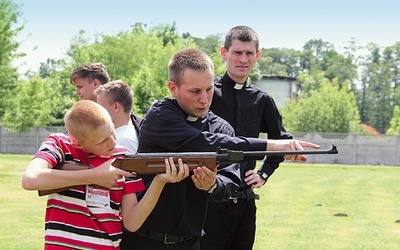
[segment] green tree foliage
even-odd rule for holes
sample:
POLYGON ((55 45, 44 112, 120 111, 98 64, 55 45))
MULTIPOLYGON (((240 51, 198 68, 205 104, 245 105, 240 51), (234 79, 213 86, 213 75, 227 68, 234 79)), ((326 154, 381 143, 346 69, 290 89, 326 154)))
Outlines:
POLYGON ((261 50, 261 55, 258 64, 260 68, 261 73, 265 75, 275 75, 282 76, 297 77, 300 71, 299 63, 300 59, 300 52, 296 50, 292 49, 282 48, 271 48, 267 49, 263 48, 261 50))
POLYGON ((317 70, 324 72, 325 77, 331 80, 338 78, 339 87, 342 88, 344 83, 349 81, 352 89, 354 87, 352 83, 357 77, 357 65, 354 64, 355 60, 353 54, 347 54, 347 56, 343 56, 336 51, 331 43, 323 41, 320 39, 312 39, 307 42, 303 47, 302 53, 300 57, 300 67, 303 72, 309 72, 317 70))
MULTIPOLYGON (((74 87, 69 81, 69 74, 79 65, 94 62, 100 62, 106 65, 112 80, 121 79, 131 85, 135 92, 134 103, 134 111, 142 116, 154 101, 170 95, 167 86, 167 64, 172 55, 183 48, 197 47, 208 53, 214 63, 216 76, 225 73, 225 64, 220 55, 219 49, 223 42, 223 34, 208 35, 205 39, 192 37, 188 32, 179 35, 175 24, 150 27, 142 23, 136 23, 127 31, 122 31, 114 35, 97 34, 92 38, 87 38, 82 30, 71 41, 69 49, 64 58, 49 59, 41 64, 39 72, 30 72, 24 77, 28 80, 17 82, 17 70, 11 67, 12 59, 20 56, 15 53, 18 43, 13 39, 23 27, 11 28, 20 14, 16 5, 12 4, 10 0, 0 0, 0 29, 5 32, 0 32, 0 118, 4 114, 6 124, 11 125, 14 119, 16 126, 53 125, 63 125, 63 117, 67 109, 78 99, 75 95, 74 87), (34 98, 38 90, 38 95, 47 96, 52 102, 47 102, 40 98, 34 98), (26 105, 28 99, 33 105, 26 105), (10 91, 18 86, 18 91, 10 91), (30 100, 26 94, 33 95, 30 100), (44 112, 40 116, 36 112, 44 112)), ((394 106, 400 106, 400 43, 384 48, 371 44, 367 47, 368 53, 366 57, 356 57, 359 48, 354 39, 348 42, 343 55, 336 51, 331 43, 318 39, 312 39, 305 43, 302 51, 283 48, 261 48, 261 57, 250 76, 253 83, 264 75, 273 75, 297 77, 303 82, 299 103, 290 103, 284 118, 293 129, 299 131, 303 130, 330 132, 356 131, 357 109, 353 107, 355 93, 362 123, 377 128, 380 133, 386 132, 394 115, 394 106), (336 103, 328 109, 328 104, 336 103), (294 115, 303 113, 302 117, 294 115)))
POLYGON ((323 76, 323 72, 315 76, 309 75, 303 75, 302 81, 306 84, 312 85, 314 83, 318 83, 318 86, 312 88, 306 96, 302 96, 298 102, 290 101, 287 107, 282 113, 286 129, 289 131, 314 132, 336 132, 345 133, 350 132, 355 125, 359 123, 359 118, 358 111, 355 100, 354 94, 346 88, 339 88, 337 79, 331 81, 323 76), (314 79, 316 77, 321 79, 314 79))
POLYGON ((375 127, 380 133, 384 133, 389 128, 390 122, 393 112, 394 105, 398 104, 399 100, 395 97, 399 88, 396 84, 395 68, 393 59, 392 48, 383 49, 377 45, 372 43, 368 45, 369 53, 363 64, 361 76, 361 80, 362 88, 357 94, 358 105, 360 110, 361 121, 366 124, 375 127))
POLYGON ((387 134, 392 135, 400 135, 400 108, 399 106, 395 106, 393 111, 393 115, 391 120, 390 122, 390 126, 388 130, 387 129, 387 134))
POLYGON ((15 39, 19 33, 23 29, 23 25, 16 27, 18 20, 21 15, 20 6, 16 5, 10 0, 0 0, 0 121, 3 116, 6 105, 8 99, 13 98, 12 91, 17 85, 18 78, 17 69, 12 64, 13 60, 23 55, 16 52, 20 44, 15 39))
POLYGON ((47 121, 46 125, 52 124, 53 125, 62 122, 63 114, 77 99, 73 85, 69 81, 69 76, 75 67, 80 65, 93 62, 100 62, 106 65, 111 79, 120 79, 131 85, 134 91, 134 111, 141 115, 143 115, 154 101, 169 95, 166 83, 168 78, 167 69, 168 62, 174 53, 186 47, 193 47, 196 45, 189 39, 185 39, 179 36, 174 25, 160 25, 147 29, 146 25, 138 23, 133 25, 131 30, 120 32, 115 35, 109 35, 97 34, 94 43, 85 37, 85 31, 80 31, 77 36, 73 38, 65 59, 59 60, 50 59, 45 63, 41 64, 40 71, 40 76, 55 84, 49 96, 56 95, 60 96, 58 103, 52 112, 55 119, 47 121))
POLYGON ((28 81, 22 80, 14 91, 17 92, 13 100, 13 105, 7 107, 5 113, 2 125, 15 127, 20 130, 45 124, 49 119, 49 117, 52 109, 44 107, 51 107, 51 99, 47 95, 50 91, 51 86, 45 82, 41 77, 34 77, 28 81))
MULTIPOLYGON (((197 47, 209 55, 210 55, 216 52, 219 54, 220 48, 223 44, 224 40, 224 36, 221 32, 216 34, 209 35, 204 38, 205 39, 192 37, 197 47)), ((189 33, 188 33, 184 35, 187 37, 191 37, 189 33)))

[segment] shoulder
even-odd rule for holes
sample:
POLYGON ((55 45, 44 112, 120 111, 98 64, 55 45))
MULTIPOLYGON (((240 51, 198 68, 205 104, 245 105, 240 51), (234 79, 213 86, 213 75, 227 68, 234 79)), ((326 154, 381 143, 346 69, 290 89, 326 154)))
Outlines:
POLYGON ((255 85, 251 83, 247 83, 246 87, 246 91, 252 95, 256 95, 259 100, 272 101, 273 101, 273 97, 268 93, 262 89, 255 85))
POLYGON ((217 133, 223 133, 229 135, 234 135, 234 128, 225 120, 219 116, 215 114, 210 110, 207 114, 207 118, 209 121, 210 126, 213 126, 214 130, 213 128, 214 131, 210 131, 210 132, 217 133))
POLYGON ((64 133, 53 133, 48 136, 42 143, 42 147, 47 146, 51 146, 60 148, 71 147, 72 147, 72 140, 68 135, 66 132, 64 133))
POLYGON ((75 152, 76 152, 82 149, 77 149, 72 146, 72 139, 65 133, 52 133, 43 141, 38 150, 34 155, 34 158, 40 158, 44 159, 49 162, 53 167, 58 163, 64 161, 69 156, 75 152))
POLYGON ((169 98, 165 98, 163 99, 158 101, 154 103, 148 111, 145 117, 144 116, 144 120, 146 120, 150 118, 154 118, 159 119, 160 117, 164 117, 166 116, 168 117, 173 114, 176 115, 176 113, 182 113, 182 111, 179 106, 179 105, 175 99, 169 98))

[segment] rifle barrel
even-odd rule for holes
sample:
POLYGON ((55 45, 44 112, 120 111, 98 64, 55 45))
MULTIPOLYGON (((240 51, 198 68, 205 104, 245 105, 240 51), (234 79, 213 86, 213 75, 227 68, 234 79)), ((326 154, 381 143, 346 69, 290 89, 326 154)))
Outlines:
POLYGON ((300 155, 311 154, 338 154, 338 151, 336 145, 332 144, 332 149, 328 150, 305 150, 281 151, 245 151, 243 152, 244 156, 253 157, 255 157, 265 155, 292 155, 296 154, 300 155))
POLYGON ((217 157, 227 155, 227 153, 239 153, 246 157, 246 156, 251 157, 256 157, 270 155, 293 155, 316 154, 338 154, 337 147, 332 143, 332 149, 328 150, 304 150, 282 151, 241 151, 222 149, 218 149, 217 152, 173 152, 151 153, 144 153, 126 154, 123 158, 167 158, 171 157, 175 158, 196 157, 217 157))

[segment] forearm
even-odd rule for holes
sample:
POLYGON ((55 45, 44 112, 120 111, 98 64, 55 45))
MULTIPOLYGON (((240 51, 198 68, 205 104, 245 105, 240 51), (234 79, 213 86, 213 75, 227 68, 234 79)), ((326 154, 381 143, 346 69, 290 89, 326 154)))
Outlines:
POLYGON ((125 228, 130 231, 134 232, 139 229, 152 211, 156 205, 163 189, 166 183, 161 181, 156 176, 150 185, 140 202, 134 201, 129 197, 125 197, 122 202, 122 209, 123 223, 125 228))
POLYGON ((271 176, 274 172, 279 166, 280 163, 284 161, 284 157, 282 156, 269 156, 263 163, 259 170, 260 171, 265 173, 269 175, 267 176, 271 176))
POLYGON ((35 158, 29 164, 22 178, 22 187, 27 190, 44 190, 53 189, 71 186, 80 185, 91 184, 90 180, 94 178, 94 177, 90 170, 65 171, 61 170, 52 169, 51 165, 43 159, 35 158))

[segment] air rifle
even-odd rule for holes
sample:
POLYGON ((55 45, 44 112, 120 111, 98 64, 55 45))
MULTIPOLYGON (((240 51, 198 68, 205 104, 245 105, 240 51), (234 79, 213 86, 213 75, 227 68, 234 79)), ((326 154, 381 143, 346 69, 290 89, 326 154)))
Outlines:
MULTIPOLYGON (((333 144, 331 150, 314 150, 292 151, 240 151, 218 148, 216 152, 191 152, 169 153, 145 153, 127 154, 122 158, 117 158, 112 165, 117 168, 140 175, 155 174, 165 173, 165 159, 170 157, 174 158, 175 164, 178 165, 177 160, 180 159, 188 166, 190 173, 197 167, 205 166, 211 169, 215 168, 219 164, 229 164, 248 161, 251 160, 263 160, 265 156, 282 155, 295 155, 318 154, 338 154, 337 147, 333 144)), ((91 169, 92 167, 88 165, 79 163, 62 163, 56 166, 56 169, 73 171, 76 170, 80 170, 91 169)), ((39 196, 45 195, 70 189, 72 187, 65 187, 63 188, 48 190, 39 190, 39 196)))

